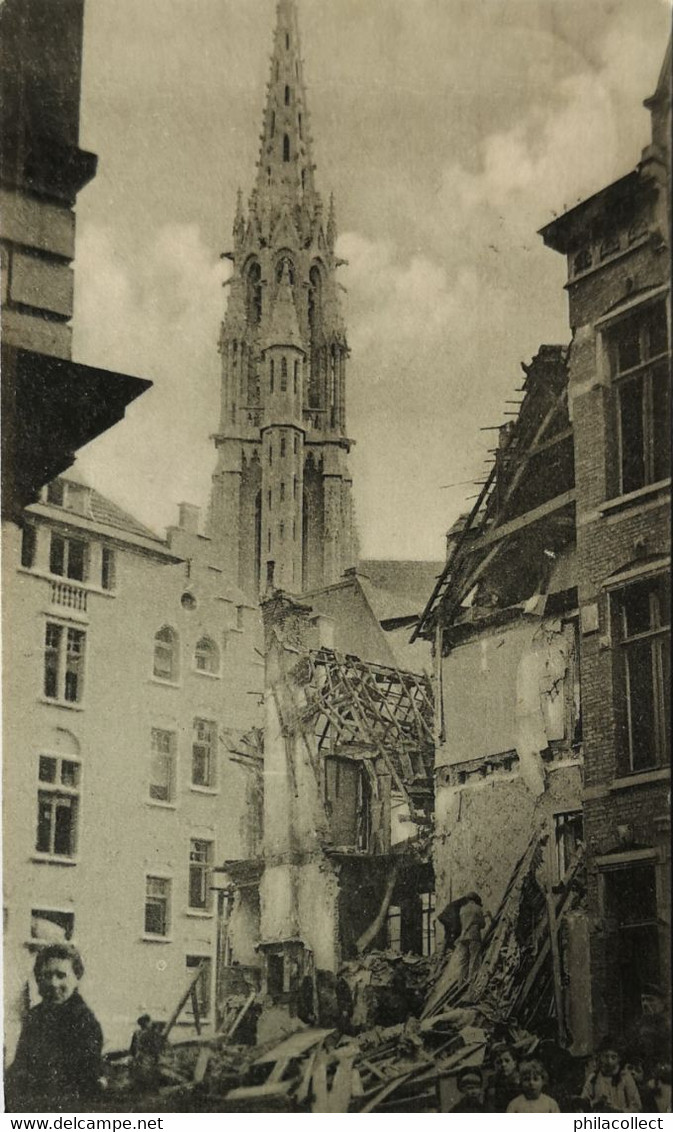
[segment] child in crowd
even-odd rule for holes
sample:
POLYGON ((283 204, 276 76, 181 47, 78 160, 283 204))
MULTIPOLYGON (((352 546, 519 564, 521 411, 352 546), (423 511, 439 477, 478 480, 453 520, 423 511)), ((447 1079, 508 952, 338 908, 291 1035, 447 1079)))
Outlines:
POLYGON ((495 1073, 489 1087, 487 1094, 488 1107, 491 1112, 506 1112, 509 1104, 521 1091, 519 1073, 517 1061, 512 1047, 503 1042, 494 1044, 491 1050, 491 1058, 495 1069, 495 1073))
POLYGON ((626 1060, 626 1069, 631 1075, 638 1091, 641 1103, 641 1111, 649 1113, 653 1113, 657 1110, 656 1106, 654 1081, 648 1080, 644 1063, 640 1057, 636 1056, 629 1056, 626 1060))
POLYGON ((671 1063, 660 1063, 655 1068, 652 1079, 648 1084, 651 1088, 654 1102, 654 1107, 645 1111, 664 1113, 670 1113, 672 1109, 671 1063))
POLYGON ((457 1074, 457 1085, 462 1097, 449 1111, 456 1113, 487 1113, 488 1109, 482 1098, 483 1078, 481 1070, 477 1067, 466 1067, 457 1074))
POLYGON ((603 1112, 637 1113, 642 1111, 641 1099, 633 1077, 625 1065, 617 1042, 610 1037, 605 1037, 597 1049, 597 1059, 598 1067, 588 1077, 582 1093, 582 1098, 589 1101, 592 1111, 603 1112))
POLYGON ((535 1059, 528 1059, 521 1062, 519 1069, 521 1085, 521 1092, 511 1101, 506 1109, 507 1113, 560 1113, 557 1102, 543 1091, 548 1082, 548 1076, 541 1062, 535 1059))

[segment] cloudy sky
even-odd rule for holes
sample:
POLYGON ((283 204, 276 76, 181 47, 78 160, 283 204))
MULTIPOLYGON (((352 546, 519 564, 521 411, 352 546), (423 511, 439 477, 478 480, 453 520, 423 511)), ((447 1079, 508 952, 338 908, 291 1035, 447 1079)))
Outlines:
MULTIPOLYGON (((494 435, 479 427, 500 424, 521 380, 520 362, 529 360, 541 342, 567 341, 564 262, 535 235, 540 225, 634 166, 649 136, 649 117, 641 103, 655 88, 670 23, 669 0, 298 0, 319 189, 336 197, 345 309, 352 353, 348 374, 348 429, 357 444, 350 457, 363 555, 375 557, 441 558, 444 532, 479 488, 494 435)), ((78 360, 151 378, 155 387, 128 410, 125 421, 82 451, 77 465, 90 482, 161 532, 182 499, 206 505, 215 453, 208 436, 217 429, 219 369, 216 341, 226 299, 224 250, 229 249, 236 190, 252 188, 274 20, 274 0, 86 0, 81 145, 99 154, 98 177, 79 195, 74 354, 78 360)))

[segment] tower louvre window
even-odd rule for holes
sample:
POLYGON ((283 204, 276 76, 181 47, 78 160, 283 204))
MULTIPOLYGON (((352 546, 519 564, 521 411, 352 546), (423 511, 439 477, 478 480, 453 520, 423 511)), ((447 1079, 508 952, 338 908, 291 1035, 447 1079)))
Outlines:
POLYGON ((258 324, 261 318, 262 308, 261 265, 254 259, 248 269, 247 274, 246 303, 249 322, 254 325, 258 324))
POLYGON ((283 162, 290 162, 290 141, 289 137, 286 133, 283 138, 283 162))
POLYGON ((281 502, 284 501, 285 497, 285 482, 281 480, 280 489, 280 498, 281 502))
POLYGON ((273 138, 275 131, 275 111, 272 111, 270 125, 270 133, 273 138))
POLYGON ((282 434, 280 444, 280 456, 283 457, 286 455, 286 438, 282 434))
POLYGON ((273 393, 274 391, 274 362, 273 358, 270 362, 270 392, 273 393))
POLYGON ((298 127, 299 137, 301 138, 303 137, 302 130, 302 115, 300 112, 298 115, 298 127))
POLYGON ((287 371, 287 361, 284 356, 281 361, 281 380, 280 385, 281 391, 286 391, 287 389, 288 372, 287 371))
POLYGON ((298 390, 298 367, 299 365, 298 360, 295 360, 294 365, 294 376, 293 380, 294 382, 294 393, 296 394, 298 390))
POLYGON ((290 87, 286 85, 284 92, 284 101, 286 106, 290 104, 290 100, 291 94, 290 87))
POLYGON ((289 33, 286 32, 285 37, 285 42, 286 50, 289 50, 290 46, 290 37, 289 33))

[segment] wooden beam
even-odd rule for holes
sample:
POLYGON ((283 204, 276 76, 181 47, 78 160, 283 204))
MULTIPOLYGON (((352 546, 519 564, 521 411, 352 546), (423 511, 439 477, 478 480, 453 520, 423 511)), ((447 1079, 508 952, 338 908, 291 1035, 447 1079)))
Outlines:
POLYGON ((483 535, 465 548, 463 553, 471 555, 493 545, 576 501, 576 494, 575 487, 561 494, 516 518, 509 521, 483 535))

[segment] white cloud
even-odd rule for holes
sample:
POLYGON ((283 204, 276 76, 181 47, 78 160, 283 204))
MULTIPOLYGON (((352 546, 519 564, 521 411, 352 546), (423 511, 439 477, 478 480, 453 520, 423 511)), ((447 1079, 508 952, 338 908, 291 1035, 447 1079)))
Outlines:
POLYGON ((214 451, 207 438, 219 424, 219 360, 216 346, 224 302, 221 286, 227 270, 203 243, 196 224, 166 225, 120 256, 112 230, 90 224, 83 228, 78 238, 76 270, 75 356, 81 361, 107 369, 151 378, 155 386, 131 406, 124 421, 79 452, 77 465, 104 491, 153 526, 174 522, 174 503, 184 499, 206 504, 214 451))

